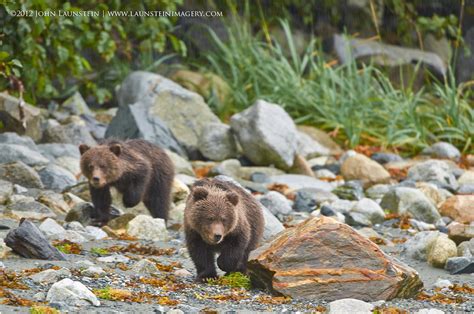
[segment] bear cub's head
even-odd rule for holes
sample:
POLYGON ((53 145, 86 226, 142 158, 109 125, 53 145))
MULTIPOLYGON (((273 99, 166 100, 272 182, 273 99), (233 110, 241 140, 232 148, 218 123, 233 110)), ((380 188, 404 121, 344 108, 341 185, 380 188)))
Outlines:
POLYGON ((216 245, 223 241, 226 236, 236 228, 238 221, 237 209, 236 207, 239 202, 239 196, 235 192, 210 189, 203 187, 195 187, 192 192, 192 207, 190 211, 190 217, 193 227, 201 236, 204 241, 211 245, 216 245))
POLYGON ((80 165, 82 173, 88 180, 91 186, 97 188, 101 188, 119 179, 122 174, 122 169, 120 159, 119 157, 122 152, 121 144, 101 145, 91 148, 87 145, 81 144, 79 148, 81 155, 80 165))

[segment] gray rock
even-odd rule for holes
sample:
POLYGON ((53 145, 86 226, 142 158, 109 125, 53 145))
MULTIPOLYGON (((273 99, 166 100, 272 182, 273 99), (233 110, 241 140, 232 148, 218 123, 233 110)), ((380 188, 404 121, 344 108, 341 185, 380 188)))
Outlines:
POLYGON ((336 177, 336 175, 334 173, 327 169, 321 169, 314 171, 314 174, 318 179, 325 178, 335 179, 336 177))
POLYGON ((421 309, 414 313, 417 314, 445 314, 445 312, 441 310, 435 308, 432 308, 428 309, 421 309))
POLYGON ((10 231, 5 238, 5 244, 21 256, 28 258, 32 258, 50 260, 66 260, 65 256, 48 242, 43 233, 31 222, 27 220, 24 220, 20 222, 19 227, 10 231))
POLYGON ((437 160, 429 160, 424 162, 417 164, 410 168, 408 172, 407 179, 412 180, 418 182, 429 182, 444 186, 450 186, 455 190, 459 187, 456 179, 452 172, 451 167, 445 161, 437 160))
POLYGON ((382 208, 402 215, 407 213, 416 219, 430 223, 434 223, 440 219, 440 215, 431 201, 420 191, 416 189, 404 187, 397 187, 390 190, 383 198, 380 204, 382 208))
POLYGON ((469 257, 474 255, 474 238, 468 241, 461 242, 458 246, 457 251, 458 249, 458 256, 462 256, 469 257))
POLYGON ((166 228, 165 220, 158 218, 154 218, 150 216, 144 215, 138 215, 128 223, 127 230, 128 234, 137 238, 140 239, 156 241, 166 241, 168 238, 168 232, 166 228))
POLYGON ((308 159, 320 156, 326 156, 331 155, 331 150, 316 141, 311 137, 307 134, 301 131, 297 130, 297 152, 305 158, 308 159))
POLYGON ((348 225, 358 227, 365 227, 372 226, 372 222, 370 220, 366 215, 359 212, 350 212, 345 215, 345 221, 348 225))
POLYGON ((13 132, 31 137, 35 141, 40 139, 42 135, 41 124, 41 110, 38 108, 26 103, 23 103, 23 120, 21 117, 19 104, 21 102, 16 98, 3 92, 0 95, 0 121, 2 122, 3 126, 2 132, 13 132))
POLYGON ((363 198, 364 198, 364 196, 363 185, 361 181, 355 180, 351 180, 353 181, 348 181, 344 184, 339 186, 333 190, 332 189, 332 193, 342 199, 353 200, 359 200, 363 198))
POLYGON ((472 184, 464 184, 460 185, 458 191, 457 189, 457 194, 461 194, 466 195, 474 194, 474 184, 470 183, 472 184))
POLYGON ((119 107, 119 109, 107 129, 105 135, 106 138, 114 137, 122 139, 134 139, 138 138, 147 140, 161 147, 176 153, 182 156, 186 156, 186 152, 181 146, 176 139, 169 128, 161 118, 150 113, 151 108, 143 103, 139 102, 119 107))
POLYGON ((93 116, 85 114, 83 114, 80 116, 84 121, 89 131, 93 137, 97 140, 104 139, 105 135, 108 125, 100 122, 93 117, 93 116))
POLYGON ((346 214, 350 212, 353 207, 355 206, 356 202, 354 201, 338 199, 331 203, 330 202, 330 207, 337 212, 342 214, 346 214))
POLYGON ((36 171, 31 167, 27 165, 21 161, 16 161, 14 162, 0 164, 0 177, 15 184, 18 184, 24 187, 31 188, 36 188, 41 189, 44 187, 40 177, 36 171))
POLYGON ((73 157, 79 160, 80 156, 79 150, 77 145, 65 143, 48 143, 42 144, 37 145, 37 149, 47 158, 50 160, 54 160, 58 158, 66 156, 69 157, 73 157))
POLYGON ((68 230, 72 230, 74 231, 86 233, 87 232, 84 226, 78 221, 70 221, 72 222, 65 223, 64 227, 68 230))
POLYGON ((190 157, 198 155, 198 139, 201 134, 204 127, 210 123, 218 123, 219 119, 212 112, 206 104, 201 96, 182 87, 174 82, 159 75, 147 72, 138 71, 129 74, 122 84, 117 94, 120 107, 134 104, 138 102, 144 105, 148 110, 149 115, 155 117, 159 117, 169 128, 177 140, 186 150, 190 157))
POLYGON ((255 104, 242 112, 234 115, 231 119, 231 125, 243 150, 243 154, 256 165, 274 165, 279 168, 286 169, 290 168, 293 164, 295 155, 297 151, 297 131, 294 123, 291 118, 280 106, 266 102, 262 100, 258 100, 255 104))
POLYGON ((272 214, 276 215, 280 214, 284 215, 288 215, 292 210, 291 204, 289 200, 283 195, 275 191, 270 191, 259 199, 260 203, 268 209, 272 214))
POLYGON ((80 165, 80 159, 78 158, 64 156, 56 159, 54 163, 61 168, 62 168, 68 171, 72 174, 81 174, 80 165))
POLYGON ((56 191, 60 192, 64 190, 64 189, 77 183, 75 176, 70 172, 58 166, 53 164, 49 164, 49 165, 39 171, 39 174, 43 183, 46 188, 56 191))
POLYGON ((89 277, 93 277, 93 278, 105 276, 106 274, 106 273, 101 267, 97 266, 90 266, 85 269, 81 271, 81 275, 89 277))
POLYGON ((318 206, 322 203, 327 202, 332 202, 338 199, 336 195, 326 191, 312 188, 303 188, 295 191, 294 210, 300 212, 312 212, 318 206))
POLYGON ((329 303, 327 314, 332 314, 351 313, 366 314, 371 314, 374 308, 372 304, 359 300, 355 299, 341 299, 329 303))
POLYGON ((371 199, 376 200, 382 199, 385 194, 388 193, 391 187, 390 185, 382 184, 377 184, 372 186, 365 191, 366 196, 371 199))
POLYGON ((67 241, 79 244, 83 243, 88 241, 84 235, 79 232, 71 230, 65 230, 64 232, 51 235, 50 238, 52 240, 63 241, 67 240, 67 241))
POLYGON ((195 175, 194 171, 190 162, 176 153, 173 152, 169 150, 165 150, 168 156, 169 156, 173 163, 175 168, 175 173, 177 174, 181 174, 188 175, 194 177, 195 175))
POLYGON ((445 142, 438 142, 429 147, 424 149, 421 154, 429 155, 434 158, 450 159, 456 161, 460 159, 461 155, 460 151, 453 145, 449 143, 445 142))
POLYGON ((40 153, 28 147, 15 144, 0 144, 0 163, 7 163, 19 161, 31 166, 42 165, 48 164, 49 160, 40 153))
POLYGON ((37 147, 35 143, 30 137, 26 136, 21 136, 18 134, 14 132, 6 132, 4 133, 0 133, 0 143, 3 144, 14 144, 28 147, 29 148, 36 151, 37 147))
POLYGON ((53 219, 49 218, 48 218, 42 222, 39 227, 39 228, 47 237, 62 233, 66 231, 66 230, 53 219))
POLYGON ((71 114, 76 115, 86 114, 89 115, 93 115, 92 111, 89 108, 87 104, 80 93, 79 92, 75 92, 74 94, 67 99, 62 103, 61 108, 67 111, 71 114))
POLYGON ((86 226, 85 229, 88 235, 94 239, 96 240, 100 240, 108 237, 107 233, 105 232, 100 228, 93 226, 86 226))
POLYGON ((66 268, 62 268, 57 270, 53 269, 48 269, 35 274, 29 277, 33 280, 33 282, 41 284, 51 284, 59 280, 60 279, 71 276, 71 272, 67 269, 66 268))
POLYGON ((391 153, 375 153, 370 156, 370 158, 373 160, 383 165, 392 162, 396 162, 404 160, 398 155, 391 153))
POLYGON ((56 214, 49 208, 41 203, 37 202, 33 198, 29 197, 23 197, 16 200, 11 200, 10 204, 7 205, 6 210, 12 212, 10 213, 18 217, 31 219, 36 220, 42 220, 46 218, 55 218, 56 214))
POLYGON ((457 255, 456 243, 450 239, 444 234, 443 234, 436 238, 436 239, 431 245, 428 251, 427 258, 428 263, 433 266, 440 268, 444 268, 445 264, 448 259, 457 255))
POLYGON ((105 257, 101 257, 97 258, 97 261, 105 263, 127 263, 131 260, 129 258, 123 255, 118 254, 114 254, 114 255, 107 256, 105 257))
POLYGON ((293 174, 286 174, 284 175, 270 176, 270 183, 276 183, 283 184, 287 185, 290 189, 296 189, 294 190, 305 188, 310 188, 322 190, 327 192, 331 192, 333 188, 332 185, 327 182, 319 180, 309 176, 293 174))
POLYGON ((438 278, 434 285, 433 284, 434 288, 440 288, 438 289, 448 288, 452 286, 453 286, 452 282, 446 279, 438 278))
MULTIPOLYGON (((91 203, 82 202, 75 205, 67 214, 65 218, 65 222, 71 222, 76 221, 80 223, 85 226, 92 224, 92 217, 97 217, 96 211, 91 203)), ((123 214, 118 208, 112 206, 110 211, 111 219, 119 216, 123 214)))
POLYGON ((343 64, 350 63, 352 59, 357 59, 362 58, 373 57, 373 61, 377 64, 385 66, 398 66, 406 64, 413 64, 419 62, 426 64, 436 71, 440 75, 445 76, 447 72, 447 65, 437 54, 416 49, 408 48, 386 44, 374 41, 368 41, 361 39, 347 39, 347 37, 336 34, 334 37, 334 45, 338 58, 343 64))
POLYGON ((437 231, 423 231, 418 233, 413 237, 408 240, 403 246, 405 254, 410 257, 417 260, 426 261, 428 252, 434 242, 441 234, 437 231))
POLYGON ((450 274, 470 274, 474 273, 474 257, 470 256, 472 257, 452 257, 447 260, 445 267, 446 270, 450 272, 450 274))
POLYGON ((362 215, 373 224, 382 223, 385 217, 385 213, 379 205, 379 204, 372 200, 367 198, 363 198, 356 203, 352 208, 350 214, 357 213, 362 215))
POLYGON ((219 161, 231 158, 236 158, 238 155, 237 147, 234 136, 231 129, 228 125, 221 123, 211 123, 203 127, 198 143, 199 150, 204 157, 211 160, 219 161))
POLYGON ((52 285, 47 294, 46 300, 51 303, 64 303, 70 306, 83 306, 91 304, 95 306, 100 306, 100 303, 96 296, 85 286, 81 282, 77 281, 73 281, 70 279, 66 278, 52 285))
POLYGON ((10 197, 13 193, 13 185, 11 182, 5 181, 0 179, 0 205, 2 205, 6 204, 10 197))
POLYGON ((211 170, 212 175, 223 175, 235 178, 241 178, 240 173, 241 165, 239 160, 235 159, 229 159, 223 161, 215 166, 211 170))
POLYGON ((79 120, 67 124, 62 126, 67 137, 69 139, 68 142, 75 145, 86 144, 90 146, 95 146, 97 143, 95 139, 92 136, 87 126, 83 120, 79 120))
POLYGON ((131 268, 131 269, 135 274, 146 275, 150 275, 155 274, 159 272, 158 269, 154 263, 147 259, 142 259, 135 263, 131 268))

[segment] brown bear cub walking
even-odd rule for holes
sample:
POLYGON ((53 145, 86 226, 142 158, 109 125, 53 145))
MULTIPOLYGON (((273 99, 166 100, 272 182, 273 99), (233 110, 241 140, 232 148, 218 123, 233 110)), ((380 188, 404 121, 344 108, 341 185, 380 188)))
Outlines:
POLYGON ((186 243, 190 256, 194 263, 197 271, 196 281, 202 282, 209 278, 217 277, 214 258, 215 253, 220 252, 217 262, 218 267, 227 273, 234 272, 245 272, 249 253, 257 247, 264 231, 264 218, 261 208, 256 200, 248 193, 241 188, 232 183, 216 179, 203 179, 198 181, 193 185, 191 193, 188 197, 184 214, 184 224, 186 239, 186 243))
POLYGON ((92 202, 98 217, 94 217, 97 224, 106 224, 110 218, 110 209, 112 201, 110 187, 114 187, 122 194, 124 207, 134 207, 142 200, 153 217, 167 219, 171 198, 171 191, 174 174, 174 168, 172 162, 164 150, 144 140, 135 139, 126 141, 108 140, 93 148, 83 144, 79 146, 81 157, 80 165, 82 172, 89 182, 89 186, 92 202))

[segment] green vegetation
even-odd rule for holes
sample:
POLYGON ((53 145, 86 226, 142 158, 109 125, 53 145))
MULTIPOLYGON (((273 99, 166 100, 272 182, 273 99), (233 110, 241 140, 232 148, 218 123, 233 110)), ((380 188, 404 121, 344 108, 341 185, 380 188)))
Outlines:
POLYGON ((168 44, 172 50, 185 54, 184 44, 171 33, 176 19, 164 17, 157 18, 135 17, 83 16, 68 17, 52 16, 39 17, 21 16, 10 13, 20 9, 28 14, 34 10, 51 12, 89 10, 100 12, 104 11, 175 10, 182 0, 104 1, 98 3, 84 0, 74 1, 58 1, 48 0, 42 1, 26 0, 24 1, 5 1, 0 6, 0 15, 4 22, 2 31, 4 35, 0 39, 0 90, 4 90, 8 83, 7 78, 12 74, 20 78, 25 86, 25 99, 29 102, 35 103, 48 101, 54 98, 62 99, 78 89, 86 95, 94 95, 98 103, 103 103, 111 97, 113 89, 132 69, 153 69, 160 61, 159 54, 165 51, 168 44))
POLYGON ((209 278, 208 283, 212 285, 217 285, 230 287, 235 288, 243 288, 248 290, 251 289, 251 282, 249 277, 239 272, 235 272, 215 279, 210 279, 209 278))
POLYGON ((91 253, 99 255, 107 255, 111 253, 107 250, 108 249, 103 248, 95 247, 91 249, 91 253))
POLYGON ((51 307, 38 305, 39 306, 34 306, 30 308, 30 314, 59 314, 60 312, 56 309, 51 307))
POLYGON ((464 151, 471 150, 474 136, 474 109, 469 102, 470 92, 464 85, 457 86, 451 72, 445 82, 435 82, 431 88, 415 91, 412 82, 404 82, 402 89, 396 88, 382 71, 371 65, 358 66, 354 63, 342 66, 332 67, 326 62, 315 41, 311 42, 302 56, 297 54, 290 28, 286 22, 281 22, 289 46, 290 58, 286 57, 280 45, 276 41, 265 42, 258 36, 253 36, 247 23, 240 21, 229 26, 229 41, 224 43, 214 34, 212 35, 217 46, 217 52, 208 58, 212 69, 228 83, 233 93, 231 99, 223 106, 217 108, 218 113, 223 116, 242 110, 251 105, 259 98, 279 104, 292 115, 296 122, 314 125, 320 128, 332 131, 337 130, 339 140, 352 147, 361 144, 375 145, 414 152, 433 142, 441 140, 451 142, 464 151))

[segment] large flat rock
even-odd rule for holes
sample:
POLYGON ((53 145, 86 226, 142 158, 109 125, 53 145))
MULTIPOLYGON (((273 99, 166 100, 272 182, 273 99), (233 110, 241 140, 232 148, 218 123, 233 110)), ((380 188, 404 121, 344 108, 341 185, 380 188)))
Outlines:
POLYGON ((327 217, 309 219, 297 226, 281 233, 272 241, 266 243, 252 253, 249 260, 249 272, 253 282, 256 286, 265 288, 277 294, 314 299, 335 300, 345 298, 352 298, 368 301, 387 300, 395 298, 406 298, 415 296, 423 286, 417 272, 413 269, 393 259, 382 252, 378 246, 347 225, 327 217))

